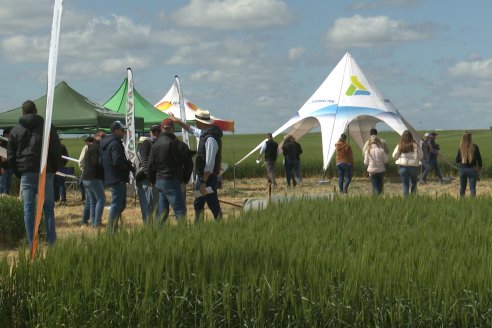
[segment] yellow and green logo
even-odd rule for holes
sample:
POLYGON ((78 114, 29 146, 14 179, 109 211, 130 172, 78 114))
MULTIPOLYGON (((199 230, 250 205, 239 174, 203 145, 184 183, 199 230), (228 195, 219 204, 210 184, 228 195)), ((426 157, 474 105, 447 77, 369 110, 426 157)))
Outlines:
POLYGON ((371 94, 363 84, 358 81, 358 77, 354 75, 355 76, 351 76, 351 84, 347 90, 346 93, 347 96, 362 95, 369 95, 371 94))

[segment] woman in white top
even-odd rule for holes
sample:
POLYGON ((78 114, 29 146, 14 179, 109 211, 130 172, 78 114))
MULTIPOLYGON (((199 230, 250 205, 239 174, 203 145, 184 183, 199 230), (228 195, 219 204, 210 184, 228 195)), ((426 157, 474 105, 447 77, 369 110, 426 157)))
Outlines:
POLYGON ((399 168, 399 173, 401 177, 403 186, 403 195, 408 197, 411 182, 411 194, 416 193, 417 187, 418 168, 423 157, 423 152, 419 145, 417 144, 412 135, 407 129, 402 134, 400 142, 396 147, 392 154, 399 168))
POLYGON ((369 175, 373 188, 373 194, 378 195, 383 192, 383 184, 384 180, 385 164, 387 161, 387 156, 385 151, 379 138, 375 136, 371 136, 371 137, 368 141, 368 145, 366 150, 364 153, 364 163, 367 167, 367 171, 369 175))

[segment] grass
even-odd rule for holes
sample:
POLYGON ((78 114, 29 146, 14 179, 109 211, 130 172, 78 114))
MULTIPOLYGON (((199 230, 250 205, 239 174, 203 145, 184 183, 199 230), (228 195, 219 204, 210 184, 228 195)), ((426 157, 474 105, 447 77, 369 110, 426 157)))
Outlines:
POLYGON ((239 219, 215 224, 181 225, 161 229, 145 228, 119 234, 113 238, 103 235, 98 238, 70 238, 48 249, 44 257, 31 265, 21 251, 18 263, 9 271, 7 263, 0 264, 0 315, 8 326, 15 327, 22 321, 28 326, 171 326, 225 327, 304 326, 308 327, 403 326, 419 327, 446 326, 475 327, 492 325, 492 290, 489 283, 492 278, 492 258, 488 255, 492 246, 492 228, 489 223, 492 201, 489 197, 455 200, 448 197, 375 198, 369 197, 348 197, 331 202, 306 200, 269 207, 266 211, 245 213, 239 219))

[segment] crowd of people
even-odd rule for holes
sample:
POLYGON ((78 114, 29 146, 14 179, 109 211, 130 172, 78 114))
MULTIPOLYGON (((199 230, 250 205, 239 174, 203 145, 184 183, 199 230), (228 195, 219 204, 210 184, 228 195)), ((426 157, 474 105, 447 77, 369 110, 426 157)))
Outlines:
MULTIPOLYGON (((150 128, 150 137, 143 140, 138 150, 138 166, 128 160, 123 143, 127 128, 121 121, 115 121, 110 128, 111 133, 107 134, 105 130, 98 130, 93 137, 87 137, 79 159, 81 171, 81 183, 82 195, 85 202, 82 217, 82 225, 100 228, 105 226, 102 222, 103 211, 106 204, 105 187, 111 191, 111 200, 108 218, 108 229, 111 234, 117 231, 119 221, 126 207, 127 191, 127 184, 131 178, 135 179, 143 221, 147 224, 155 216, 160 224, 168 218, 171 206, 178 221, 187 216, 186 201, 186 185, 190 180, 194 168, 196 175, 194 208, 196 221, 202 220, 206 203, 216 219, 221 219, 222 213, 217 191, 222 152, 222 131, 213 125, 213 119, 208 111, 199 108, 196 112, 196 126, 192 126, 172 115, 160 125, 155 125, 150 128), (176 137, 174 128, 176 123, 199 139, 194 166, 191 152, 188 146, 176 137)), ((6 158, 0 158, 1 167, 0 184, 2 191, 9 194, 12 174, 16 175, 20 180, 20 192, 23 202, 25 223, 28 245, 32 245, 34 232, 36 204, 40 172, 44 118, 37 113, 36 105, 31 101, 25 101, 22 106, 22 115, 19 120, 19 124, 9 131, 4 129, 4 135, 8 138, 6 158)), ((51 125, 46 170, 43 212, 46 226, 46 239, 49 244, 53 244, 56 240, 55 213, 54 212, 56 193, 61 203, 66 200, 66 189, 60 187, 62 179, 55 185, 55 177, 62 176, 56 173, 65 166, 68 155, 66 148, 61 142, 55 127, 51 125)))
MULTIPOLYGON (((213 119, 207 110, 197 109, 195 116, 196 127, 172 115, 161 123, 150 128, 150 136, 142 139, 138 149, 138 166, 128 160, 123 143, 127 127, 119 121, 115 121, 110 128, 111 133, 107 134, 105 130, 98 130, 93 137, 87 137, 79 158, 81 173, 80 189, 85 202, 82 217, 82 224, 96 228, 104 227, 102 216, 106 204, 105 187, 111 191, 110 208, 108 218, 108 230, 112 234, 117 230, 119 220, 126 207, 127 184, 132 177, 135 181, 143 222, 147 224, 153 217, 162 223, 169 217, 171 207, 177 220, 182 220, 187 216, 186 199, 186 185, 190 182, 194 170, 195 196, 193 204, 196 223, 203 218, 206 203, 217 221, 223 216, 217 192, 221 167, 222 151, 222 131, 213 124, 213 119), (187 144, 178 139, 175 134, 176 124, 196 137, 198 142, 194 165, 192 153, 187 144)), ((10 130, 4 130, 4 137, 8 138, 7 149, 7 157, 0 157, 0 193, 10 193, 10 186, 14 173, 20 180, 20 188, 24 209, 24 219, 28 243, 32 246, 38 187, 44 120, 37 112, 36 104, 27 100, 23 105, 19 124, 10 130)), ((418 143, 410 131, 404 131, 391 156, 395 160, 402 183, 404 196, 417 192, 417 182, 426 183, 429 172, 433 169, 440 182, 444 181, 438 164, 439 146, 436 142, 436 133, 426 133, 418 143)), ((46 168, 43 214, 45 219, 47 240, 50 244, 55 242, 56 236, 54 205, 56 200, 66 201, 66 190, 62 175, 56 174, 67 164, 68 149, 62 144, 55 127, 51 125, 46 168)), ((279 147, 270 132, 260 150, 257 163, 264 155, 268 181, 273 187, 277 187, 275 172, 277 154, 281 151, 284 157, 284 167, 287 187, 295 187, 302 183, 301 162, 302 147, 292 135, 286 135, 279 147)), ((389 156, 389 150, 386 141, 379 137, 376 129, 371 129, 369 138, 363 146, 363 156, 374 194, 382 194, 384 189, 384 176, 389 156)), ((468 183, 472 197, 476 195, 476 183, 482 163, 479 147, 473 143, 471 133, 466 131, 462 137, 455 161, 459 165, 460 195, 464 196, 468 183)), ((351 182, 354 163, 352 149, 348 142, 346 134, 342 134, 335 145, 339 192, 347 194, 351 182)))
MULTIPOLYGON (((433 168, 440 183, 446 183, 439 166, 438 159, 440 148, 436 141, 437 132, 424 133, 424 137, 418 144, 410 131, 406 130, 402 134, 401 138, 391 155, 397 166, 402 181, 403 195, 407 196, 417 192, 417 183, 426 184, 427 178, 433 168)), ((264 156, 267 172, 268 182, 277 187, 275 176, 275 164, 277 157, 277 153, 281 150, 284 156, 284 165, 287 187, 291 187, 291 180, 294 186, 301 181, 301 173, 300 154, 302 154, 302 148, 291 135, 286 135, 280 150, 278 145, 273 139, 272 134, 268 132, 266 141, 262 145, 256 163, 260 163, 261 157, 264 156)), ((384 189, 384 176, 390 153, 386 141, 378 136, 378 131, 372 127, 369 138, 364 144, 362 153, 374 194, 381 195, 384 189)), ((476 195, 476 184, 482 165, 482 161, 478 145, 472 143, 471 132, 465 132, 460 143, 455 162, 459 167, 460 185, 460 195, 464 196, 468 183, 472 197, 476 195)), ((335 159, 338 176, 338 188, 340 193, 347 193, 352 177, 354 162, 352 149, 347 140, 347 135, 343 132, 335 145, 335 159)))

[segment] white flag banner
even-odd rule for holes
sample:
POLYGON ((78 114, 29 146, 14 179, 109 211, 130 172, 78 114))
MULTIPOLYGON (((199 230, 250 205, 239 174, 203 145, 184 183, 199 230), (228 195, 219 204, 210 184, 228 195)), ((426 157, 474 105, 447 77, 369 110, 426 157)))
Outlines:
MULTIPOLYGON (((186 111, 184 102, 184 98, 179 79, 179 78, 176 74, 175 79, 175 81, 179 96, 180 118, 186 118, 186 111)), ((188 132, 184 129, 182 129, 182 134, 183 142, 187 144, 189 148, 189 136, 188 132)))
POLYGON ((38 230, 41 219, 41 216, 45 199, 45 188, 46 178, 47 160, 52 120, 53 102, 54 92, 56 81, 56 77, 57 65, 59 42, 63 0, 55 0, 52 26, 50 44, 48 64, 47 97, 44 125, 42 147, 40 166, 40 175, 38 185, 38 195, 33 240, 31 251, 31 259, 34 260, 38 245, 38 230))
MULTIPOLYGON (((131 68, 127 68, 128 78, 128 84, 126 102, 126 119, 127 133, 125 141, 125 148, 127 156, 130 162, 136 167, 138 158, 136 153, 135 120, 135 116, 134 105, 135 101, 134 94, 134 87, 133 76, 131 68)), ((133 174, 132 176, 131 174, 130 183, 133 184, 134 180, 133 174)))

